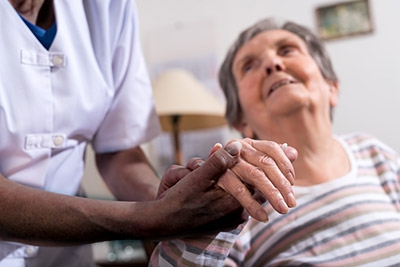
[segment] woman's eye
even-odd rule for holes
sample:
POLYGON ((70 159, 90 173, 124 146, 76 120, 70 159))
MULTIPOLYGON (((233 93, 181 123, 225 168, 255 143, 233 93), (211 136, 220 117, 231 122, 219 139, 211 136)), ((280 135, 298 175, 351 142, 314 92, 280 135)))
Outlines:
POLYGON ((246 73, 252 70, 258 66, 259 62, 259 60, 250 60, 246 62, 245 63, 242 67, 242 73, 246 73))
POLYGON ((251 70, 252 68, 252 64, 250 63, 246 63, 243 67, 242 69, 244 73, 245 73, 251 70))
POLYGON ((294 52, 295 50, 295 48, 291 46, 285 46, 287 47, 283 47, 281 50, 281 55, 288 55, 294 52))

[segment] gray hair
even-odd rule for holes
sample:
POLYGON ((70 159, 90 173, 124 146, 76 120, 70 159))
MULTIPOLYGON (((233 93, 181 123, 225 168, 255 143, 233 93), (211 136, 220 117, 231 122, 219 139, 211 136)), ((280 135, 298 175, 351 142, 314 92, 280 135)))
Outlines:
MULTIPOLYGON (((239 101, 237 84, 232 69, 233 61, 239 49, 250 40, 257 35, 262 32, 270 30, 281 29, 286 30, 295 34, 301 38, 306 44, 309 52, 318 66, 324 78, 332 82, 337 82, 338 80, 333 68, 328 54, 324 46, 323 41, 310 30, 298 24, 291 22, 285 22, 281 23, 273 18, 268 18, 259 21, 245 30, 241 33, 228 51, 219 72, 219 82, 226 98, 226 111, 225 116, 230 126, 240 123, 242 116, 242 109, 239 101)), ((331 111, 331 120, 332 118, 332 109, 331 111)))

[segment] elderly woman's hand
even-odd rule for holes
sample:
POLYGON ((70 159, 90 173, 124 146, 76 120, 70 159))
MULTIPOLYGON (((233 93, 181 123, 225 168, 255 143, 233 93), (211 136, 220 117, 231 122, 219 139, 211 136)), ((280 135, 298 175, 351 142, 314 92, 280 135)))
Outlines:
POLYGON ((267 215, 265 210, 260 207, 256 208, 256 201, 245 187, 243 182, 267 199, 276 211, 282 213, 287 213, 291 207, 296 207, 296 202, 292 187, 295 175, 292 162, 297 159, 297 151, 293 148, 286 145, 283 146, 271 141, 258 141, 247 138, 241 141, 242 146, 239 162, 234 165, 228 173, 233 173, 234 175, 223 175, 218 182, 218 184, 237 199, 249 213, 254 218, 263 221, 267 220, 267 215))
MULTIPOLYGON (((239 144, 241 152, 239 161, 224 174, 218 181, 218 185, 234 196, 253 218, 262 221, 268 221, 267 213, 258 202, 260 202, 260 195, 269 201, 276 211, 282 213, 287 213, 291 207, 296 207, 296 202, 292 187, 295 175, 292 164, 297 158, 297 151, 293 148, 286 145, 280 145, 275 142, 269 141, 258 141, 247 138, 242 140, 230 140, 224 148, 228 149, 234 144, 239 144)), ((187 168, 194 168, 202 161, 199 159, 192 159, 187 163, 187 168)), ((210 155, 222 147, 217 145, 211 151, 210 155)))

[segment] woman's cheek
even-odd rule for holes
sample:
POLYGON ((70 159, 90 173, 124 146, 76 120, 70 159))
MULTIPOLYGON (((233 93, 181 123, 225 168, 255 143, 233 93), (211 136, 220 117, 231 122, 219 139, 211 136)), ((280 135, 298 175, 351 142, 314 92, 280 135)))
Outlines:
POLYGON ((259 89, 259 80, 257 79, 258 78, 253 76, 245 79, 239 84, 239 93, 242 92, 242 95, 248 96, 246 95, 252 95, 256 94, 259 89))
POLYGON ((241 87, 243 88, 239 89, 239 96, 240 102, 243 108, 245 108, 252 105, 253 102, 256 101, 255 96, 256 95, 255 93, 254 86, 247 86, 245 87, 241 87))

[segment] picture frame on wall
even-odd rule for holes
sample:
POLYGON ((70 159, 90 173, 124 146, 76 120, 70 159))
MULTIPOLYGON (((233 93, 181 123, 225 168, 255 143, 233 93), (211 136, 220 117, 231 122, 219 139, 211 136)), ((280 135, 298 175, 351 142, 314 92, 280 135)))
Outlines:
POLYGON ((373 26, 369 0, 356 0, 352 1, 349 1, 323 6, 316 8, 316 13, 317 27, 321 38, 325 40, 329 40, 353 36, 368 34, 373 33, 373 26))

